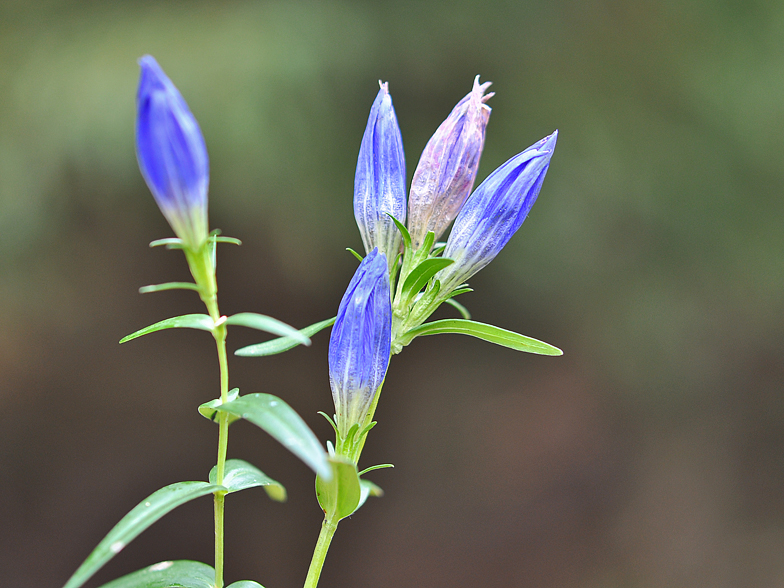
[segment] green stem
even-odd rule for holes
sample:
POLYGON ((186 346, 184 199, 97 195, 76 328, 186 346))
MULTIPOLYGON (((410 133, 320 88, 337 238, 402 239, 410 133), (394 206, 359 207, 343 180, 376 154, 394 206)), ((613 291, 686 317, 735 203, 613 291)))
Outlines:
MULTIPOLYGON (((207 241, 198 251, 185 250, 186 258, 195 281, 199 287, 199 293, 215 325, 212 332, 216 342, 220 373, 220 398, 222 403, 228 402, 229 379, 228 362, 226 346, 227 328, 222 324, 217 299, 217 287, 213 254, 214 243, 207 241)), ((224 554, 224 526, 225 492, 219 491, 214 494, 215 558, 215 588, 223 588, 224 554)), ((216 484, 223 485, 228 442, 228 414, 219 411, 218 421, 219 432, 216 473, 216 484)))
MULTIPOLYGON (((214 497, 215 539, 215 588, 223 588, 224 549, 224 514, 225 492, 215 492, 214 497)), ((221 411, 218 418, 219 431, 216 479, 216 484, 223 485, 228 441, 228 414, 221 411)), ((218 350, 221 380, 221 401, 226 403, 228 392, 228 365, 226 349, 226 326, 222 325, 215 330, 214 334, 218 350)))
POLYGON ((337 521, 329 521, 325 518, 320 532, 305 582, 304 588, 316 588, 330 544, 337 528, 337 521))
MULTIPOLYGON (((315 547, 304 588, 316 588, 329 547, 338 525, 339 519, 334 521, 330 520, 325 516, 319 536, 315 547)), ((351 447, 344 448, 347 452, 344 456, 349 458, 356 464, 358 463, 367 435, 363 435, 358 442, 351 443, 351 447)), ((383 380, 377 391, 367 415, 360 430, 371 423, 378 404, 378 400, 384 383, 383 380)))

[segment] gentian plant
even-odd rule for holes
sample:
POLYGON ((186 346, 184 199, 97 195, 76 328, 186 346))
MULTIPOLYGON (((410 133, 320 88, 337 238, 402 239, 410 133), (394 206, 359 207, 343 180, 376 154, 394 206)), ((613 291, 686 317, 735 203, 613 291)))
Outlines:
MULTIPOLYGON (((562 355, 561 350, 541 341, 471 319, 469 311, 453 297, 472 291, 465 282, 492 261, 523 223, 541 190, 556 143, 557 131, 505 162, 471 194, 484 144, 485 131, 492 110, 485 102, 494 94, 484 94, 491 83, 480 84, 478 75, 472 90, 455 107, 428 142, 414 174, 407 205, 400 185, 405 175, 402 140, 387 83, 381 83, 360 147, 355 181, 354 200, 355 217, 367 255, 354 254, 361 262, 340 304, 337 317, 312 325, 300 332, 309 337, 334 323, 329 352, 329 364, 335 411, 333 418, 323 413, 336 432, 336 443, 327 445, 334 474, 329 482, 317 477, 317 497, 325 516, 305 584, 309 588, 316 587, 326 555, 339 521, 355 512, 369 496, 381 496, 381 489, 362 477, 367 471, 392 466, 384 463, 358 471, 358 462, 368 433, 376 424, 373 419, 390 356, 399 353, 418 336, 453 333, 469 335, 516 350, 545 355, 562 355), (425 322, 444 302, 454 307, 462 317, 425 322), (454 225, 445 244, 435 242, 453 220, 454 225), (385 255, 390 275, 379 277, 385 255)), ((285 350, 297 343, 287 336, 238 350, 237 355, 267 355, 285 350)))
MULTIPOLYGON (((338 523, 361 507, 369 496, 382 496, 381 489, 363 476, 368 472, 392 464, 358 468, 392 355, 398 354, 418 336, 446 333, 466 334, 516 350, 558 356, 562 351, 546 343, 494 326, 471 320, 469 312, 453 298, 471 291, 466 281, 493 260, 522 224, 538 196, 555 147, 557 131, 505 162, 472 193, 490 115, 488 82, 480 84, 478 75, 471 90, 456 106, 428 142, 415 171, 408 200, 405 196, 405 163, 402 140, 387 83, 381 82, 360 147, 355 179, 354 212, 366 254, 353 253, 360 263, 339 305, 337 316, 298 330, 269 316, 247 312, 224 317, 218 307, 216 269, 218 243, 241 244, 208 227, 209 159, 200 127, 180 93, 151 55, 140 58, 141 73, 137 97, 136 149, 140 170, 156 202, 176 235, 150 244, 183 251, 194 282, 173 282, 142 287, 140 293, 179 289, 195 290, 208 312, 168 318, 125 337, 121 343, 167 328, 191 328, 209 332, 216 343, 219 373, 219 396, 198 406, 199 413, 217 425, 217 463, 203 480, 173 483, 151 494, 130 511, 106 536, 67 582, 64 588, 80 588, 101 567, 144 530, 177 506, 202 496, 213 495, 215 536, 214 565, 191 561, 163 561, 113 581, 101 588, 224 588, 224 513, 227 494, 261 486, 272 500, 286 500, 285 488, 246 460, 228 458, 228 425, 243 419, 263 429, 301 459, 316 475, 316 497, 325 516, 305 582, 306 587, 315 588, 338 523), (281 399, 265 393, 242 394, 230 388, 226 341, 229 326, 249 327, 276 335, 275 339, 237 350, 237 356, 273 355, 310 342, 309 337, 331 326, 328 363, 334 408, 332 417, 322 412, 335 431, 335 441, 322 444, 292 408, 281 399), (462 317, 427 321, 444 302, 454 307, 462 317), (446 243, 435 242, 455 221, 446 243)), ((257 581, 245 580, 232 583, 229 588, 261 588, 257 581)))

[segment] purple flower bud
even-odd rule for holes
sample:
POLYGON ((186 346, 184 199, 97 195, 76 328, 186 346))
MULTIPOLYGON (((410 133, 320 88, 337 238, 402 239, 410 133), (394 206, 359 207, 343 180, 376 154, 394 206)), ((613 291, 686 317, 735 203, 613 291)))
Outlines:
POLYGON ((338 429, 344 437, 353 424, 358 423, 361 427, 377 392, 385 377, 390 358, 391 342, 391 308, 389 274, 385 255, 374 248, 360 264, 341 301, 331 334, 329 348, 329 376, 336 412, 338 429))
POLYGON ((441 291, 447 293, 463 283, 493 260, 525 220, 538 195, 547 171, 557 138, 557 131, 509 160, 493 172, 468 199, 456 219, 443 254, 444 258, 452 258, 456 262, 435 275, 441 282, 441 291))
POLYGON ((483 95, 492 82, 480 84, 478 75, 474 81, 473 90, 461 100, 427 143, 413 177, 409 199, 409 221, 408 226, 414 249, 419 248, 428 231, 433 231, 437 240, 458 213, 473 187, 484 143, 486 126, 492 109, 484 103, 495 94, 483 95))
POLYGON ((406 214, 405 183, 405 163, 402 140, 387 83, 380 83, 380 90, 373 104, 360 148, 355 178, 354 199, 354 213, 367 253, 376 247, 385 254, 390 264, 394 262, 398 253, 402 237, 389 215, 404 223, 406 214))
POLYGON ((205 143, 198 124, 180 93, 152 56, 146 55, 139 60, 141 71, 137 96, 136 146, 140 170, 159 207, 177 236, 191 249, 198 249, 208 237, 207 196, 209 177, 209 164, 205 143))

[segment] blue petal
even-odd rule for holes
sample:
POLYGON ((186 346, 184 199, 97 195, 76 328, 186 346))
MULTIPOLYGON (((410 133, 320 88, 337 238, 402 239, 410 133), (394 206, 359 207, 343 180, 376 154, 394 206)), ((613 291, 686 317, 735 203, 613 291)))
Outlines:
POLYGON ((364 419, 375 395, 385 376, 389 361, 391 346, 391 309, 389 279, 386 257, 375 248, 360 264, 345 293, 339 307, 337 318, 332 330, 329 351, 330 382, 335 403, 339 429, 345 433, 351 425, 364 419))
POLYGON ((207 237, 207 190, 209 179, 209 164, 205 143, 199 126, 181 95, 151 55, 140 59, 141 72, 137 98, 137 115, 136 136, 137 156, 142 173, 156 201, 177 235, 192 246, 199 246, 207 237))
POLYGON ((405 163, 402 140, 391 98, 384 82, 373 104, 360 148, 355 178, 354 199, 355 218, 367 253, 376 247, 387 256, 389 263, 393 263, 400 245, 401 235, 388 215, 392 215, 401 222, 405 222, 406 212, 405 183, 405 163))
POLYGON ((456 219, 444 252, 444 257, 455 259, 455 263, 439 273, 436 277, 441 280, 443 292, 447 292, 468 279, 492 261, 522 224, 536 200, 544 180, 557 139, 557 131, 509 160, 493 172, 468 199, 456 219))

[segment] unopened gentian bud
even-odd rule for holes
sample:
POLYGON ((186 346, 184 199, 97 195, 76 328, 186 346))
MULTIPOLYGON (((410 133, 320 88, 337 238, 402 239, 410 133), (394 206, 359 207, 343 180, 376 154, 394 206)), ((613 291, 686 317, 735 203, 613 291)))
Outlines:
POLYGON ((354 424, 363 425, 374 398, 385 377, 390 358, 391 340, 391 309, 389 277, 386 256, 374 248, 363 260, 356 271, 341 301, 331 335, 329 347, 329 376, 336 413, 338 430, 343 438, 354 424))
POLYGON ((478 75, 474 81, 473 90, 461 100, 427 143, 413 177, 409 199, 408 213, 409 217, 408 227, 414 249, 419 248, 428 231, 433 231, 437 240, 461 209, 474 184, 484 143, 485 131, 492 109, 484 103, 495 94, 484 94, 491 82, 480 84, 478 75))
POLYGON ((190 250, 197 250, 208 238, 207 197, 209 178, 209 164, 205 142, 198 124, 180 93, 152 56, 146 55, 139 60, 141 71, 137 96, 136 149, 140 170, 160 209, 176 234, 190 250))
POLYGON ((468 199, 456 219, 443 253, 444 257, 453 259, 455 263, 435 275, 441 282, 441 291, 447 293, 453 290, 491 262, 522 224, 536 200, 548 169, 557 138, 557 131, 509 160, 493 172, 468 199))
POLYGON ((404 223, 406 215, 405 182, 405 163, 402 139, 387 83, 380 83, 381 87, 373 104, 361 144, 355 176, 354 199, 354 211, 357 224, 367 253, 376 247, 385 254, 390 265, 394 263, 400 247, 402 236, 389 215, 404 223))

